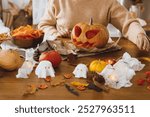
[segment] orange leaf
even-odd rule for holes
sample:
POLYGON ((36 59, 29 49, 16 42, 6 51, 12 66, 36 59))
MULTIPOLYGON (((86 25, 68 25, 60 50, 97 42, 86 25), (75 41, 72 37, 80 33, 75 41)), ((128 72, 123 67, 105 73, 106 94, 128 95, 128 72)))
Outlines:
POLYGON ((66 79, 70 79, 72 76, 72 74, 70 73, 65 73, 64 76, 66 79))
POLYGON ((45 81, 50 82, 51 81, 51 77, 49 76, 47 77, 46 77, 45 81))
POLYGON ((48 88, 48 85, 46 84, 42 84, 37 87, 40 89, 44 89, 48 88))
POLYGON ((27 85, 27 88, 24 94, 23 93, 24 97, 26 95, 32 94, 35 94, 36 90, 37 92, 37 87, 33 84, 29 85, 27 85))

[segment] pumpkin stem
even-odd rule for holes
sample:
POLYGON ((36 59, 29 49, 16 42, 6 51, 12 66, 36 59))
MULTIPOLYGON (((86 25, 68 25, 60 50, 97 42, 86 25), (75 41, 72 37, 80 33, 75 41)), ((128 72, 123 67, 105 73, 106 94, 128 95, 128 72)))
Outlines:
POLYGON ((93 18, 91 16, 90 20, 89 25, 93 25, 93 18))

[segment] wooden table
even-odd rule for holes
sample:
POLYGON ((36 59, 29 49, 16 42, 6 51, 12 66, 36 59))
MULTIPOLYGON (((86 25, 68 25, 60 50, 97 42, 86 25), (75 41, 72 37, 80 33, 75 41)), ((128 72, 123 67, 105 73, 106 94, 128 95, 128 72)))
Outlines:
MULTIPOLYGON (((17 71, 9 72, 5 72, 3 77, 0 77, 0 99, 11 100, 55 100, 53 99, 60 100, 108 100, 106 99, 113 100, 123 100, 121 99, 130 100, 135 100, 139 99, 141 100, 146 99, 150 99, 150 90, 148 90, 146 85, 144 86, 138 86, 136 82, 136 80, 140 78, 144 78, 144 72, 150 70, 150 63, 146 61, 142 61, 142 63, 146 64, 146 65, 142 71, 138 72, 136 72, 136 74, 132 80, 133 85, 131 87, 127 88, 122 88, 118 90, 114 89, 110 89, 109 93, 101 92, 96 92, 92 90, 79 91, 80 95, 76 96, 67 91, 65 87, 63 86, 52 87, 51 88, 50 83, 47 83, 49 87, 46 89, 37 91, 34 95, 24 96, 22 95, 24 94, 26 85, 30 84, 34 84, 37 85, 44 81, 39 79, 35 76, 34 72, 31 74, 29 79, 17 79, 16 77, 17 71)), ((89 57, 79 58, 78 61, 82 63, 89 64, 92 60, 97 59, 102 59, 113 58, 117 59, 118 57, 122 56, 124 52, 128 52, 131 56, 138 58, 143 56, 146 57, 150 57, 150 53, 146 52, 140 51, 138 49, 134 44, 129 41, 125 39, 121 39, 120 43, 118 44, 122 47, 121 51, 112 52, 89 57)), ((63 61, 60 66, 60 67, 55 70, 56 72, 56 78, 64 77, 63 76, 63 74, 67 72, 71 72, 70 73, 74 70, 74 66, 70 66, 66 61, 63 61)), ((66 80, 66 82, 69 82, 75 79, 70 79, 72 80, 66 80)), ((82 79, 76 79, 80 81, 82 79)))

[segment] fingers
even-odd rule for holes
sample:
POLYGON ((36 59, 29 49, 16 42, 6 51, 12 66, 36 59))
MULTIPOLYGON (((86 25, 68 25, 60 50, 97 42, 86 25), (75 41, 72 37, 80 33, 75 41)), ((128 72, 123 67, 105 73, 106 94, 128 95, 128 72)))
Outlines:
POLYGON ((147 34, 141 33, 139 35, 138 33, 137 41, 137 45, 140 50, 149 51, 150 51, 150 42, 148 38, 150 38, 145 35, 147 34))
POLYGON ((71 33, 68 29, 65 29, 61 27, 58 27, 57 29, 59 33, 60 37, 65 37, 63 38, 70 37, 71 33))

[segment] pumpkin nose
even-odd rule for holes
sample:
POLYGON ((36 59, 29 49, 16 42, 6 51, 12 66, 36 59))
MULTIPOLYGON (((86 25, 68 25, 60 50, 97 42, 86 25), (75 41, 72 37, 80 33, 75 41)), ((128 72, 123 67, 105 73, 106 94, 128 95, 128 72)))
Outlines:
POLYGON ((101 30, 90 30, 88 31, 87 31, 85 35, 86 35, 87 39, 90 39, 96 36, 100 31, 101 30))
POLYGON ((79 37, 82 31, 82 29, 78 26, 76 26, 75 29, 75 36, 78 37, 79 37))

